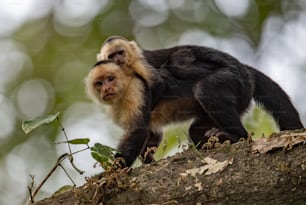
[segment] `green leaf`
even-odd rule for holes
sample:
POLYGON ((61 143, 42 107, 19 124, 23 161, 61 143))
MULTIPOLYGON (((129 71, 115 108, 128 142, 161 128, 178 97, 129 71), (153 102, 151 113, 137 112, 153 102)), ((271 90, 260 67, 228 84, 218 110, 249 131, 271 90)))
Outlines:
POLYGON ((111 153, 115 151, 117 151, 117 150, 113 148, 106 145, 103 145, 99 143, 95 143, 93 147, 91 148, 95 148, 97 151, 102 153, 106 152, 111 153))
POLYGON ((91 149, 91 154, 94 159, 98 162, 102 163, 106 163, 114 160, 113 152, 117 150, 115 149, 105 145, 103 145, 99 143, 95 143, 93 147, 89 148, 91 149))
POLYGON ((89 138, 75 138, 77 139, 73 139, 68 141, 57 142, 57 144, 62 144, 64 143, 75 144, 73 145, 78 144, 82 144, 89 145, 87 144, 91 141, 90 140, 89 138))
POLYGON ((53 195, 54 196, 65 192, 70 190, 74 188, 74 186, 70 185, 65 185, 63 186, 56 191, 53 195))
POLYGON ((24 121, 22 123, 22 130, 27 134, 34 130, 42 125, 51 123, 56 120, 60 113, 58 112, 55 114, 42 117, 39 117, 35 119, 24 121))
POLYGON ((109 160, 109 158, 101 155, 99 153, 95 152, 91 152, 92 157, 98 162, 103 163, 110 161, 109 160))

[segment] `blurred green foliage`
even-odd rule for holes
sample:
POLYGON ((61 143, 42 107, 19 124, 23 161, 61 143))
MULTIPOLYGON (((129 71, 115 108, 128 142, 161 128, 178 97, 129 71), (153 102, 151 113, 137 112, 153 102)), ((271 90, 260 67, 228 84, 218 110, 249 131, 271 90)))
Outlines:
POLYGON ((259 107, 257 106, 252 109, 250 113, 243 118, 244 124, 248 131, 253 134, 253 138, 255 139, 260 137, 264 135, 267 136, 272 133, 278 131, 278 128, 276 123, 270 114, 264 111, 259 107))

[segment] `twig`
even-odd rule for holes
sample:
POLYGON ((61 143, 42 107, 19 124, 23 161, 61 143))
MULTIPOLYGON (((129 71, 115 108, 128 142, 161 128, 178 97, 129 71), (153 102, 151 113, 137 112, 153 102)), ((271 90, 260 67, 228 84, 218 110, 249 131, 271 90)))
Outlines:
POLYGON ((56 169, 57 167, 65 158, 66 157, 68 156, 68 153, 64 153, 66 154, 61 155, 58 159, 56 163, 48 173, 41 183, 38 186, 34 192, 32 196, 34 198, 38 192, 44 184, 46 182, 56 169))
POLYGON ((75 188, 76 184, 75 183, 65 168, 60 164, 58 166, 62 168, 65 173, 72 183, 75 188))
MULTIPOLYGON (((70 144, 68 143, 67 143, 69 151, 69 160, 72 166, 78 173, 82 175, 85 172, 77 168, 73 162, 74 158, 73 160, 73 155, 70 144)), ((64 135, 67 142, 69 141, 68 136, 66 132, 64 127, 62 125, 58 117, 57 116, 57 121, 64 135)))
POLYGON ((183 133, 186 135, 189 142, 189 143, 194 150, 200 158, 200 159, 204 160, 204 158, 197 148, 199 145, 198 143, 196 146, 190 137, 186 132, 183 133))
POLYGON ((33 203, 34 203, 33 194, 32 196, 32 191, 31 187, 27 186, 29 192, 30 198, 30 202, 33 203))
MULTIPOLYGON (((66 141, 70 141, 68 140, 68 136, 66 132, 64 127, 62 125, 58 117, 57 116, 57 121, 59 125, 59 126, 61 129, 61 130, 63 133, 66 139, 66 141)), ((69 154, 71 154, 72 153, 71 148, 69 143, 66 144, 68 144, 69 154)))
POLYGON ((34 176, 32 175, 30 175, 31 179, 31 183, 30 186, 27 186, 30 196, 30 199, 31 203, 34 203, 34 199, 32 193, 32 192, 34 185, 34 176))

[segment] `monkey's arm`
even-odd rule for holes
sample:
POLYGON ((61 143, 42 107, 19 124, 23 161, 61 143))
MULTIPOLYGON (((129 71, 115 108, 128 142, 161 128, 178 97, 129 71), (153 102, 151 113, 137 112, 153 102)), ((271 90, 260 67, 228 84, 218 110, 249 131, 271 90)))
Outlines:
POLYGON ((116 158, 121 157, 124 159, 124 165, 128 167, 131 166, 141 152, 148 138, 149 134, 149 130, 145 127, 136 127, 135 129, 127 132, 125 134, 121 140, 117 150, 119 151, 115 156, 116 158))

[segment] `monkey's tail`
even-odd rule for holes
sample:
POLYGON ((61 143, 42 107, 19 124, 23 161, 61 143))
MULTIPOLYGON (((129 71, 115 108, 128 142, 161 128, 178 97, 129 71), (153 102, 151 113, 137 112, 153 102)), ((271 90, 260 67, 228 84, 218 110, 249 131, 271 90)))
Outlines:
POLYGON ((253 75, 254 82, 255 86, 253 96, 256 101, 263 105, 264 108, 272 114, 274 118, 277 122, 279 126, 280 130, 287 130, 300 129, 304 127, 301 121, 298 113, 296 109, 292 103, 289 97, 281 87, 271 79, 267 76, 254 68, 248 67, 253 75))

